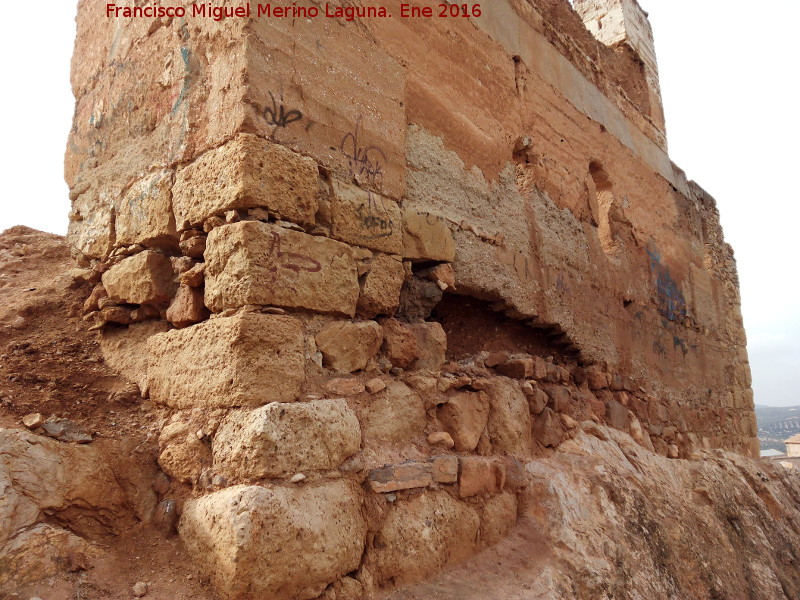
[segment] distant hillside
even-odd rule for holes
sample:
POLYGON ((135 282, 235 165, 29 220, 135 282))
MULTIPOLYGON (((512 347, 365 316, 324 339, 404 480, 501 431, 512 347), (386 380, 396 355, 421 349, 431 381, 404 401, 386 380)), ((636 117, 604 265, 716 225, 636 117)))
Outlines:
POLYGON ((800 432, 800 406, 780 407, 775 407, 756 405, 755 410, 758 423, 758 435, 762 449, 774 449, 785 452, 784 440, 800 432))

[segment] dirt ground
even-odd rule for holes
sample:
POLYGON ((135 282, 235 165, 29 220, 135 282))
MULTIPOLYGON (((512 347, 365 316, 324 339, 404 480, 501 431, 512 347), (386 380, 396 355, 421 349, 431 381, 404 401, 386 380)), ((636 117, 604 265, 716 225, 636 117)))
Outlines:
MULTIPOLYGON (((90 324, 81 320, 81 307, 93 284, 76 268, 63 237, 19 226, 0 233, 0 428, 24 428, 20 418, 33 412, 70 419, 92 434, 96 443, 108 440, 136 450, 130 454, 131 468, 146 473, 155 473, 157 450, 153 412, 142 410, 143 399, 133 392, 131 384, 120 377, 104 363, 96 331, 89 331, 90 324)), ((90 570, 72 573, 20 588, 0 599, 84 600, 132 598, 132 585, 141 581, 149 584, 148 598, 168 600, 188 599, 211 600, 217 597, 197 576, 177 536, 168 537, 148 525, 139 523, 122 535, 90 540, 106 551, 90 570)))

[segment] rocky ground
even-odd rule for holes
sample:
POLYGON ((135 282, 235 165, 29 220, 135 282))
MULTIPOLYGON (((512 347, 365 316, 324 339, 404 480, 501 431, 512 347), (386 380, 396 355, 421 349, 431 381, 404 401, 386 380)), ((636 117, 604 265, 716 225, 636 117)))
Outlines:
POLYGON ((75 269, 64 238, 17 226, 0 234, 0 530, 0 598, 7 600, 38 597, 44 600, 109 599, 131 598, 136 582, 148 583, 148 599, 216 598, 210 590, 198 583, 177 536, 141 522, 170 491, 154 491, 156 467, 158 413, 143 402, 136 387, 121 379, 103 360, 97 332, 81 319, 81 307, 92 286, 83 270, 75 269), (91 443, 77 445, 48 438, 42 429, 30 433, 22 423, 23 416, 38 412, 44 419, 67 419, 77 430, 92 437, 91 443))
MULTIPOLYGON (((210 600, 216 597, 187 557, 175 530, 169 501, 179 501, 189 493, 187 487, 167 480, 157 468, 157 440, 167 415, 140 394, 138 387, 120 378, 102 357, 98 335, 80 316, 83 302, 94 285, 88 272, 74 268, 64 238, 16 226, 0 236, 0 600, 40 598, 46 600, 153 598, 210 600), (60 441, 69 434, 82 443, 60 441)), ((517 476, 525 487, 518 523, 507 537, 478 555, 423 584, 398 589, 386 596, 393 599, 656 599, 800 599, 800 477, 773 464, 718 451, 701 450, 693 460, 671 459, 651 453, 622 432, 586 421, 555 451, 528 462, 517 476)), ((351 600, 328 592, 325 599, 351 600)))

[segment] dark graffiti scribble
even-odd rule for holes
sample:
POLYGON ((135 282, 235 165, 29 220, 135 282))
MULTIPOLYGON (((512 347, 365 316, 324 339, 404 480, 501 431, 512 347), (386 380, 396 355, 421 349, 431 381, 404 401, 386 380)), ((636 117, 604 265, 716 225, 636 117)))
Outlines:
POLYGON ((281 96, 279 105, 273 94, 269 92, 270 97, 272 101, 272 106, 264 108, 264 116, 267 120, 267 124, 273 127, 271 136, 273 138, 278 128, 285 128, 290 124, 302 119, 303 115, 301 111, 295 109, 287 111, 283 103, 283 97, 281 96))
POLYGON ((293 271, 297 274, 301 271, 305 271, 311 273, 319 272, 323 269, 321 263, 314 259, 306 255, 298 253, 288 252, 281 250, 281 236, 276 232, 271 232, 271 238, 269 253, 269 257, 273 259, 274 263, 269 272, 273 274, 273 282, 277 277, 279 269, 285 269, 293 271))
POLYGON ((366 146, 361 145, 359 138, 361 120, 359 119, 356 124, 354 132, 346 134, 341 141, 339 149, 348 160, 350 171, 353 176, 365 178, 365 183, 381 187, 383 178, 383 165, 386 161, 386 155, 380 147, 374 145, 366 146))
POLYGON ((377 233, 367 237, 374 238, 380 238, 391 237, 394 232, 395 223, 389 215, 389 212, 383 204, 383 199, 378 195, 380 202, 376 200, 374 195, 368 191, 368 201, 366 205, 362 204, 357 207, 356 212, 357 216, 364 227, 371 230, 377 230, 377 233))

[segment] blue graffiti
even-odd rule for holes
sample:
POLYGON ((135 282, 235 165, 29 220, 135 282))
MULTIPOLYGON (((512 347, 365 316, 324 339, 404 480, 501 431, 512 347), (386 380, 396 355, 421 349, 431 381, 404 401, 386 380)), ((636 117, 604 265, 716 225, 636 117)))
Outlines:
POLYGON ((687 312, 685 299, 678 285, 672 277, 667 267, 662 264, 660 255, 656 249, 647 248, 650 264, 650 270, 655 279, 656 291, 659 313, 669 321, 680 322, 686 317, 687 312))

